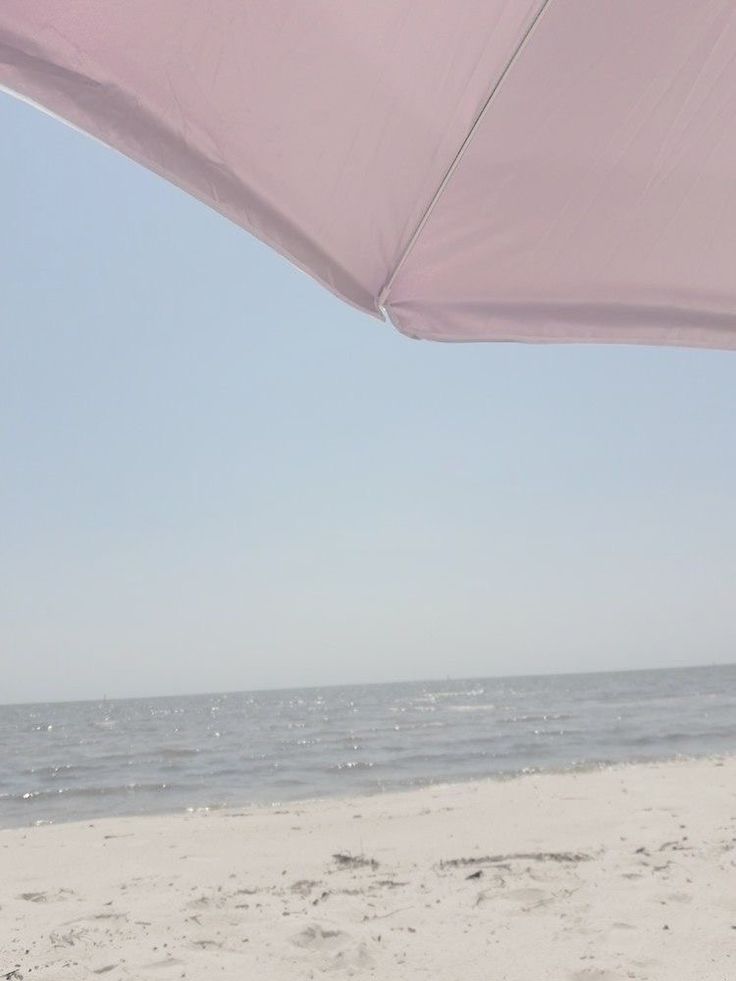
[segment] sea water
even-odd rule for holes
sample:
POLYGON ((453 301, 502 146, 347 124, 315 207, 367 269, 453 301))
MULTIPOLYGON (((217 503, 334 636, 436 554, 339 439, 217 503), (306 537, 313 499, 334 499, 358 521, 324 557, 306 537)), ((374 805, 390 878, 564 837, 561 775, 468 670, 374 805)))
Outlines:
POLYGON ((381 793, 434 783, 610 765, 616 763, 736 752, 736 665, 703 668, 509 678, 491 678, 44 704, 0 706, 0 827, 249 804, 275 805, 304 798, 381 793))

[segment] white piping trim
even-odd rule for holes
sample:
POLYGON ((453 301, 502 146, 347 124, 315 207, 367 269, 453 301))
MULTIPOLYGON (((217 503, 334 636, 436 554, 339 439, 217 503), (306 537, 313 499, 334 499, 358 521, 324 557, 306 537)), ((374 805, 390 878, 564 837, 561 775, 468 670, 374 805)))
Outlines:
POLYGON ((43 105, 24 95, 0 83, 0 92, 6 94, 23 103, 32 107, 47 116, 61 123, 75 131, 91 139, 100 145, 108 147, 103 141, 86 131, 82 129, 63 117, 58 115, 43 105))

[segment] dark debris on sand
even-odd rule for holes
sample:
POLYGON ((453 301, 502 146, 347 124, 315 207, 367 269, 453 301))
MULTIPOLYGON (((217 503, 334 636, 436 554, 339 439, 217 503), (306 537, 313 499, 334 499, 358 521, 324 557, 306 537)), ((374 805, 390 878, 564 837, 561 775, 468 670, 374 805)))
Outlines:
POLYGON ((379 863, 374 859, 361 856, 355 856, 345 853, 336 853, 332 856, 340 869, 345 869, 368 868, 375 870, 379 867, 379 863))
POLYGON ((592 856, 584 853, 568 852, 541 852, 525 853, 517 853, 501 854, 443 860, 439 863, 441 868, 454 868, 475 865, 506 863, 515 860, 566 863, 575 863, 591 860, 592 856))

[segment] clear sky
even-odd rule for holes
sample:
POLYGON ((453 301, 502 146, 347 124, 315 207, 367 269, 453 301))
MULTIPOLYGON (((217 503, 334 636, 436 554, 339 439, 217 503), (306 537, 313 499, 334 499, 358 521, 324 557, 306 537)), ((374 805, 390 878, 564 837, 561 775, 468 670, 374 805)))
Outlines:
POLYGON ((6 95, 0 99, 0 702, 156 694, 421 678, 714 663, 736 661, 736 354, 645 348, 434 344, 412 341, 341 303, 247 234, 131 162, 6 95))

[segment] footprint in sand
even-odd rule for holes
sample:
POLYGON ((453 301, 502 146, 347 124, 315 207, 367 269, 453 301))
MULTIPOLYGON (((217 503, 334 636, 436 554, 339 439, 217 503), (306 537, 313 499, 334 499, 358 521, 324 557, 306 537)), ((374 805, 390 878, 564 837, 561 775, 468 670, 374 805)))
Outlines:
POLYGON ((65 933, 57 932, 50 933, 49 938, 53 948, 73 947, 76 944, 81 941, 88 935, 89 931, 83 928, 73 928, 65 933))
POLYGON ((365 943, 360 943, 354 948, 347 950, 340 951, 334 956, 332 966, 333 970, 344 970, 354 968, 368 969, 373 967, 375 963, 368 951, 365 943))
POLYGON ((313 925, 306 928, 292 938, 292 942, 299 947, 322 955, 325 959, 327 970, 343 970, 357 968, 367 969, 374 966, 374 961, 367 948, 365 943, 354 944, 350 934, 343 931, 325 929, 319 925, 313 925))
POLYGON ((693 898, 691 894, 683 892, 674 892, 665 897, 667 902, 675 902, 684 904, 688 904, 692 902, 693 898))
POLYGON ((36 903, 57 902, 64 901, 70 896, 75 895, 72 889, 60 888, 53 894, 42 892, 26 892, 16 896, 16 899, 24 901, 36 903))
POLYGON ((327 930, 318 925, 314 925, 306 928, 292 938, 292 942, 299 947, 321 951, 337 949, 350 940, 350 935, 340 930, 327 930))
POLYGON ((553 901, 554 896, 539 888, 530 887, 528 888, 520 888, 508 890, 499 894, 499 898, 521 904, 523 909, 530 909, 549 904, 553 901))

